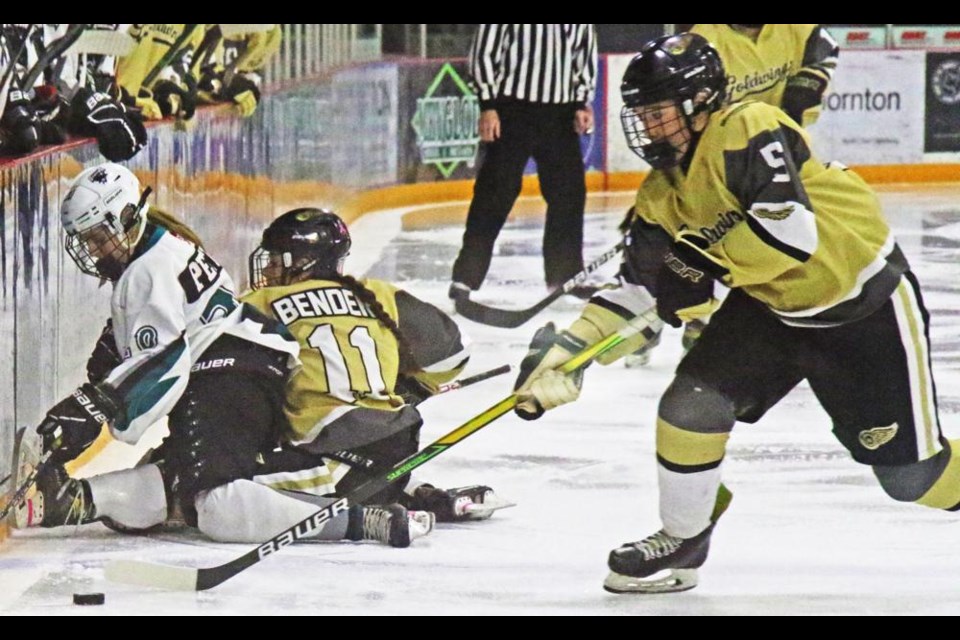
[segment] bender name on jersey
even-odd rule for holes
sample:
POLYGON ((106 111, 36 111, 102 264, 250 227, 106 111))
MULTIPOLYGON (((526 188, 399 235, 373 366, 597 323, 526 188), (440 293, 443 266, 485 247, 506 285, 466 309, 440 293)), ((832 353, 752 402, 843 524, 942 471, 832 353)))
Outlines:
POLYGON ((273 309, 277 318, 287 326, 302 318, 307 318, 331 316, 350 316, 364 318, 374 318, 375 316, 363 302, 357 300, 353 292, 348 289, 339 287, 319 287, 297 292, 279 298, 271 303, 273 309))

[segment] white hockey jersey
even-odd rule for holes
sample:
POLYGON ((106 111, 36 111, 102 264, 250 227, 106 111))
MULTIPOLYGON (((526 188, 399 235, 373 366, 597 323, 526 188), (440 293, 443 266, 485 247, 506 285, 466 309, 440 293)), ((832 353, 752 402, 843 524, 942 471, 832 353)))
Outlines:
POLYGON ((201 249, 158 226, 149 224, 131 262, 116 283, 112 297, 112 317, 117 348, 124 359, 104 380, 117 390, 125 408, 111 425, 112 435, 122 441, 135 444, 151 425, 171 411, 186 388, 192 366, 216 339, 225 333, 288 354, 288 368, 299 367, 298 343, 281 325, 265 324, 260 314, 236 299, 233 281, 224 268, 201 249))

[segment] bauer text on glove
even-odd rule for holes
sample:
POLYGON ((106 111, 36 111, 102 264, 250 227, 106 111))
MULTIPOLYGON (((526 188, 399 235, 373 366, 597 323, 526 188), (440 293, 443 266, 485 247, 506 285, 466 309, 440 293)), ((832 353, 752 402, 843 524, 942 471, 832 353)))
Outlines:
POLYGON ((700 241, 699 237, 687 235, 678 239, 667 253, 657 275, 656 288, 657 313, 663 321, 675 327, 680 327, 682 323, 709 316, 719 304, 713 294, 714 280, 722 275, 726 270, 710 258, 705 255, 698 245, 700 241))
POLYGON ((69 396, 51 408, 37 430, 41 437, 45 451, 52 451, 51 460, 55 463, 65 463, 79 456, 98 436, 104 424, 112 421, 119 411, 119 406, 113 395, 113 390, 106 385, 93 385, 85 382, 69 396))

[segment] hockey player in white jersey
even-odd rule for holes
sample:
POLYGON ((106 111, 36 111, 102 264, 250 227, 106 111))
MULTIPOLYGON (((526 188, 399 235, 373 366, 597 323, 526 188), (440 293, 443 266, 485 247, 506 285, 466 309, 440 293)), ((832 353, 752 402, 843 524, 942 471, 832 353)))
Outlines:
MULTIPOLYGON (((50 461, 37 477, 37 492, 16 511, 17 525, 50 527, 104 520, 118 528, 142 530, 164 522, 175 497, 188 521, 216 539, 243 539, 245 523, 234 519, 238 504, 228 486, 255 476, 262 453, 273 448, 285 425, 282 408, 287 377, 299 364, 297 343, 282 325, 236 299, 232 278, 202 247, 197 237, 175 218, 147 205, 148 192, 128 169, 111 162, 83 171, 72 184, 60 208, 68 252, 82 272, 113 283, 111 321, 91 361, 91 380, 52 408, 37 429, 39 444, 22 437, 18 453, 18 471, 23 472, 36 452, 51 452, 50 461), (81 480, 69 478, 62 465, 80 455, 96 438, 106 422, 114 438, 135 444, 152 424, 166 416, 170 433, 153 463, 81 480)), ((397 547, 409 545, 413 522, 399 505, 386 509, 354 509, 320 530, 323 538, 341 539, 351 533, 358 538, 374 538, 397 547)), ((266 503, 283 496, 273 492, 257 499, 266 503)), ((413 534, 429 531, 428 525, 413 534)))

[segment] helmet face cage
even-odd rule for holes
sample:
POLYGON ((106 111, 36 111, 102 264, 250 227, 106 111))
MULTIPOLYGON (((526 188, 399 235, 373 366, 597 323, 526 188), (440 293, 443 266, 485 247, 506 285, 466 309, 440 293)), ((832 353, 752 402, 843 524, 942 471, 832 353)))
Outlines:
POLYGON ((124 269, 129 257, 131 246, 126 231, 117 231, 109 222, 104 222, 83 232, 67 235, 66 250, 81 272, 96 277, 114 281, 118 280, 124 269))
POLYGON ((250 286, 254 289, 270 286, 287 285, 310 277, 321 278, 342 274, 343 266, 351 245, 349 232, 344 222, 334 213, 327 210, 311 208, 303 208, 288 212, 279 217, 264 231, 261 245, 251 253, 249 260, 250 286))
POLYGON ((127 168, 111 163, 107 163, 84 171, 75 180, 61 206, 61 221, 67 233, 66 249, 71 258, 83 273, 115 282, 122 274, 133 250, 143 233, 146 213, 146 199, 150 192, 149 187, 141 193, 139 181, 127 168))
POLYGON ((691 128, 688 116, 679 108, 674 109, 676 117, 670 120, 660 120, 658 126, 666 130, 676 128, 676 133, 669 139, 652 140, 643 123, 647 114, 662 109, 661 106, 646 105, 641 107, 631 108, 624 106, 621 111, 621 121, 628 145, 632 151, 655 169, 666 169, 679 163, 691 140, 691 128), (673 123, 679 123, 679 128, 673 123))
POLYGON ((250 287, 254 290, 269 286, 275 286, 281 283, 277 279, 273 277, 268 268, 271 261, 271 254, 260 245, 249 255, 249 271, 250 287))
POLYGON ((296 259, 291 251, 273 252, 261 245, 251 253, 249 259, 250 287, 255 290, 266 287, 287 285, 304 279, 303 275, 314 275, 313 270, 316 261, 309 258, 296 259))
POLYGON ((658 38, 645 45, 629 64, 624 74, 621 89, 624 105, 621 111, 621 119, 628 147, 655 168, 666 168, 678 164, 690 147, 689 143, 692 135, 692 120, 699 113, 716 110, 721 106, 725 90, 726 77, 719 55, 706 39, 697 34, 684 33, 658 38), (658 120, 656 140, 643 126, 647 116, 671 103, 676 107, 677 118, 686 126, 678 127, 674 120, 658 120), (665 131, 671 132, 668 141, 665 131))

